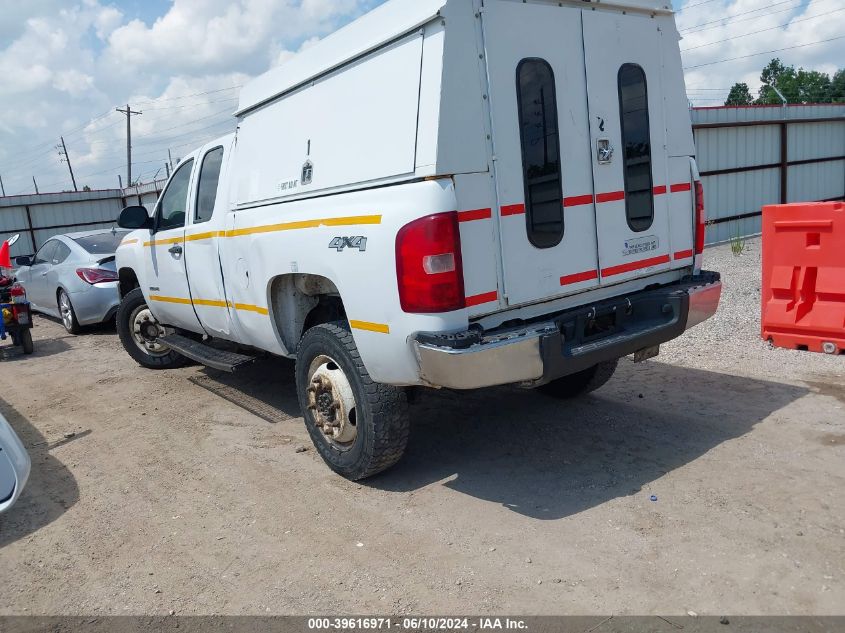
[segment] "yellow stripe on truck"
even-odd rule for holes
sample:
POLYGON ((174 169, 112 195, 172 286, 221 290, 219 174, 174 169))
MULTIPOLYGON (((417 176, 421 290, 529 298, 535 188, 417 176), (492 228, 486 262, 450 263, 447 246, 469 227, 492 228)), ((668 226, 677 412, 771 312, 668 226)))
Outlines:
POLYGON ((198 241, 216 238, 228 238, 241 236, 312 228, 363 225, 381 225, 382 215, 367 215, 365 216, 356 216, 297 221, 276 224, 242 228, 225 231, 215 231, 193 234, 187 234, 183 237, 166 238, 144 242, 145 247, 160 245, 179 244, 188 241, 198 241))
POLYGON ((269 315, 269 309, 265 308, 259 306, 247 304, 235 303, 234 307, 236 310, 252 312, 257 313, 263 315, 269 315))
POLYGON ((385 324, 374 323, 354 320, 350 320, 349 323, 351 328, 367 331, 385 334, 389 334, 390 330, 389 325, 385 324))
POLYGON ((208 307, 233 308, 240 311, 252 312, 263 315, 269 315, 269 309, 259 306, 250 304, 238 303, 234 303, 221 300, 193 299, 155 295, 150 295, 151 301, 184 305, 190 305, 208 307))
POLYGON ((368 216, 358 216, 309 220, 298 221, 268 225, 229 230, 225 234, 226 238, 247 235, 312 228, 318 228, 322 226, 341 226, 368 225, 381 224, 382 215, 370 215, 368 216))

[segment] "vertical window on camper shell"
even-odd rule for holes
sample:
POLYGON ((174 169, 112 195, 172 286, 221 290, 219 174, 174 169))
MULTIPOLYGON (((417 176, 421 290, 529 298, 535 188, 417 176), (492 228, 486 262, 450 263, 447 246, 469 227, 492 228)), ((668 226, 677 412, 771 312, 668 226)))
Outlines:
POLYGON ((557 103, 554 72, 547 61, 535 58, 521 60, 517 70, 517 95, 523 167, 526 219, 528 238, 533 245, 539 248, 550 248, 560 243, 564 233, 563 201, 557 103))
POLYGON ((644 70, 637 64, 623 64, 619 70, 618 83, 623 152, 626 213, 629 227, 636 232, 647 230, 652 226, 654 215, 653 185, 647 84, 644 70))
POLYGON ((213 215, 224 151, 223 147, 216 147, 205 154, 199 176, 194 224, 207 222, 213 215))

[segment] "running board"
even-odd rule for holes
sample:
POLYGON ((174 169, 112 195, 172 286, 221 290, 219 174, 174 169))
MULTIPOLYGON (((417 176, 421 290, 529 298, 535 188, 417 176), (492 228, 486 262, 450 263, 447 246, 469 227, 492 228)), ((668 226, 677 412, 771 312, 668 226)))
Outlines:
POLYGON ((239 369, 254 362, 258 358, 215 348, 200 342, 178 334, 172 334, 159 338, 158 340, 183 356, 209 367, 230 373, 234 373, 239 369))

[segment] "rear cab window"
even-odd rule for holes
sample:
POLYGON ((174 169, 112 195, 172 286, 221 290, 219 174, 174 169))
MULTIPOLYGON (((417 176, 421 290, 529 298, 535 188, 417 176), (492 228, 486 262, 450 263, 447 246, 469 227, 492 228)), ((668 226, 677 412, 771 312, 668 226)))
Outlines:
POLYGON ((641 66, 634 64, 622 64, 618 74, 619 103, 623 151, 626 212, 629 227, 636 232, 647 230, 652 226, 654 218, 654 205, 650 129, 646 75, 641 66))
POLYGON ((517 69, 517 94, 525 195, 526 222, 529 241, 537 248, 550 248, 560 243, 564 235, 563 197, 556 90, 554 73, 549 63, 543 59, 529 58, 521 61, 517 69))

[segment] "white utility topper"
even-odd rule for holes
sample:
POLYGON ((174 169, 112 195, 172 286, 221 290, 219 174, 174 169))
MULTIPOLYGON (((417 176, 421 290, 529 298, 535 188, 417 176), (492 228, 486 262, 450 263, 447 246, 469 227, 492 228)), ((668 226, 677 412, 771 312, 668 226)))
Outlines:
POLYGON ((123 300, 118 316, 118 329, 128 353, 147 367, 175 367, 187 357, 232 372, 262 351, 296 359, 296 386, 310 436, 329 467, 354 480, 372 475, 398 462, 408 439, 407 388, 416 386, 467 389, 514 383, 564 398, 604 385, 622 356, 652 357, 660 345, 714 314, 722 292, 718 274, 700 271, 705 225, 676 29, 669 3, 655 0, 392 0, 242 88, 235 134, 211 142, 182 159, 151 215, 142 206, 124 209, 119 225, 132 229, 117 254, 123 300))

